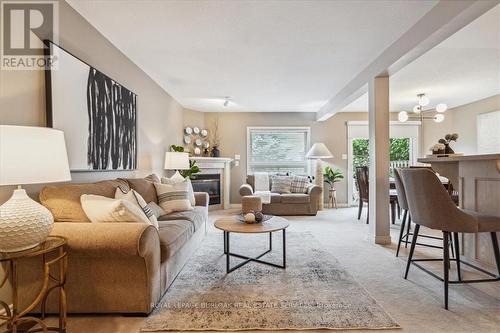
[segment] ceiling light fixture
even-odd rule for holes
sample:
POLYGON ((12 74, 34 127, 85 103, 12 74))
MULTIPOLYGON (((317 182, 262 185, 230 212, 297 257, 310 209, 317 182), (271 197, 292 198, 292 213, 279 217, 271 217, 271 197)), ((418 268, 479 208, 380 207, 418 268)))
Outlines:
POLYGON ((440 123, 444 121, 445 117, 443 113, 447 110, 448 106, 444 103, 440 103, 436 105, 435 110, 424 110, 423 107, 429 105, 430 100, 423 92, 417 95, 418 104, 413 107, 413 113, 416 115, 412 116, 406 111, 399 112, 398 117, 399 122, 405 122, 409 120, 415 120, 423 122, 423 120, 432 120, 437 123, 440 123), (439 113, 432 116, 426 116, 425 113, 433 112, 435 111, 439 113))
POLYGON ((224 107, 228 107, 231 97, 230 96, 226 96, 224 99, 223 107, 224 105, 224 107))

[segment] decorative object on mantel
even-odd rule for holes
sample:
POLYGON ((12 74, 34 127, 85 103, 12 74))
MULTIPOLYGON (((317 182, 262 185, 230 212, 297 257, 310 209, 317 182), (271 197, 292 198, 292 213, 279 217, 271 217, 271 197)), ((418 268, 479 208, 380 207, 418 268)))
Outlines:
POLYGON ((220 144, 219 127, 219 118, 217 114, 213 122, 211 132, 211 144, 212 148, 211 155, 213 157, 220 157, 220 152, 219 148, 220 144))
POLYGON ((427 110, 422 109, 430 103, 429 98, 423 92, 417 95, 418 100, 418 104, 414 106, 413 111, 414 116, 410 116, 407 111, 403 111, 399 112, 398 117, 399 122, 405 122, 409 120, 415 120, 423 122, 425 120, 432 120, 437 123, 444 121, 445 117, 443 113, 448 109, 447 105, 443 103, 440 103, 436 105, 435 109, 427 110), (425 113, 429 113, 431 112, 438 112, 433 116, 425 116, 425 113))
POLYGON ((331 204, 330 208, 333 208, 333 205, 337 210, 336 192, 336 188, 335 190, 334 184, 341 181, 344 177, 341 171, 340 170, 336 170, 334 171, 330 166, 326 166, 324 170, 324 174, 323 175, 325 179, 325 182, 329 184, 330 185, 329 194, 329 198, 328 203, 331 204))
POLYGON ((187 126, 184 130, 185 134, 190 135, 193 133, 193 129, 192 128, 188 126, 188 128, 187 126))
POLYGON ((209 142, 205 140, 209 133, 207 129, 201 129, 195 125, 193 128, 187 126, 184 130, 184 134, 185 133, 183 141, 185 146, 190 146, 190 151, 195 155, 201 156, 202 152, 201 147, 205 148, 209 148, 209 142))
POLYGON ((47 239, 53 227, 53 217, 49 210, 29 197, 25 190, 21 188, 19 184, 36 184, 67 181, 71 180, 67 151, 63 131, 40 127, 12 126, 0 125, 0 185, 18 185, 11 198, 0 207, 0 252, 12 252, 31 249, 47 239))
MULTIPOLYGON (((315 182, 321 189, 323 194, 323 184, 324 180, 323 176, 322 159, 332 158, 333 156, 324 143, 315 143, 306 155, 308 159, 316 159, 316 171, 315 182)), ((322 193, 319 197, 318 210, 322 210, 324 207, 324 201, 322 193)))
MULTIPOLYGON (((189 159, 189 153, 184 152, 184 147, 180 146, 172 145, 170 146, 171 152, 167 152, 166 154, 171 153, 175 153, 186 154, 181 157, 186 159, 186 161, 182 161, 182 166, 183 168, 177 170, 180 170, 180 172, 178 171, 183 178, 189 177, 191 179, 197 178, 193 176, 193 175, 200 172, 200 168, 196 165, 196 161, 192 159, 189 159)), ((167 169, 167 160, 165 163, 165 169, 167 169)), ((170 170, 173 168, 171 166, 170 170)))

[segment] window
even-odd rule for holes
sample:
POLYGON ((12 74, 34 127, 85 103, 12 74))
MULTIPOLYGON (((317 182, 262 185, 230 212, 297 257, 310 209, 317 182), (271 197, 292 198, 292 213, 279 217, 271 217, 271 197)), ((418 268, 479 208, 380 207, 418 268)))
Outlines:
POLYGON ((309 148, 310 132, 310 127, 247 127, 247 173, 252 174, 256 171, 279 172, 290 172, 300 174, 307 174, 309 163, 305 156, 309 148))

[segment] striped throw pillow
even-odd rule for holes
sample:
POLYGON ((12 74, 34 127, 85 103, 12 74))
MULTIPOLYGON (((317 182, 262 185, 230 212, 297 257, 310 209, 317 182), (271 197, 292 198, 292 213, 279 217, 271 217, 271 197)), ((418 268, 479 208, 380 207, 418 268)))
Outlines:
POLYGON ((169 184, 154 183, 157 193, 159 205, 167 214, 178 211, 186 211, 193 210, 189 198, 189 183, 184 181, 179 183, 169 184))
POLYGON ((115 194, 115 199, 121 199, 126 200, 130 202, 141 209, 153 226, 154 225, 158 229, 159 227, 158 223, 157 218, 153 213, 152 209, 146 202, 140 194, 134 190, 129 190, 128 192, 124 192, 122 188, 117 187, 115 194))

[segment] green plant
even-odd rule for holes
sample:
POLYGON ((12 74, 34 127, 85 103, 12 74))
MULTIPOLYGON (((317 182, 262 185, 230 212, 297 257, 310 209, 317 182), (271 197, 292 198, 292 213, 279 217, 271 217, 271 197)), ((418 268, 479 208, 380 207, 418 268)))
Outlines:
MULTIPOLYGON (((200 168, 196 165, 196 161, 192 160, 189 160, 189 164, 190 168, 186 170, 179 170, 179 173, 185 178, 189 177, 191 179, 197 178, 194 175, 200 172, 200 168)), ((176 152, 184 152, 185 150, 183 146, 171 145, 170 147, 171 151, 176 152)))
POLYGON ((336 170, 334 171, 330 166, 326 166, 324 170, 324 181, 329 184, 332 188, 336 182, 340 182, 344 177, 341 171, 340 170, 336 170))

